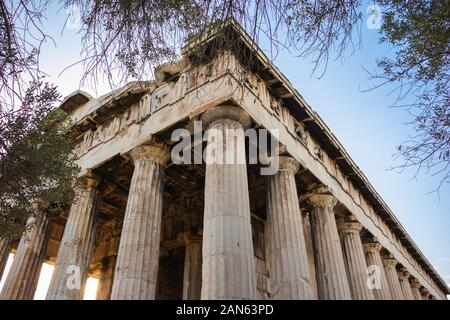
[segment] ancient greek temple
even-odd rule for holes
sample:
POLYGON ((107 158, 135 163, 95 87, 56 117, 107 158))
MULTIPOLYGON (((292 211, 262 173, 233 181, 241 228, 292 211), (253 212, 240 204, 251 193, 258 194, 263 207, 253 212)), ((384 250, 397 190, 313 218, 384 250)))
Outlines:
MULTIPOLYGON (((84 91, 76 91, 65 99, 59 108, 66 113, 70 129, 68 133, 78 144, 76 151, 82 184, 76 188, 76 200, 58 216, 40 218, 22 238, 15 241, 0 240, 0 276, 10 251, 16 254, 0 295, 0 299, 33 299, 42 263, 54 264, 54 270, 46 299, 82 299, 87 277, 99 278, 97 299, 107 300, 136 299, 321 299, 444 300, 449 292, 448 287, 331 131, 284 76, 236 23, 230 22, 224 29, 189 39, 179 60, 163 64, 155 70, 154 80, 135 82, 95 99, 84 91), (261 175, 261 163, 220 164, 207 162, 178 164, 173 161, 172 151, 179 141, 173 141, 173 131, 182 129, 194 136, 196 121, 201 121, 203 131, 213 128, 221 132, 232 129, 242 138, 248 129, 267 129, 272 135, 276 131, 280 146, 271 158, 277 160, 278 168, 273 175, 261 175), (233 46, 220 47, 224 36, 233 41, 233 46)), ((251 147, 246 139, 218 139, 209 141, 202 140, 193 147, 205 148, 209 144, 226 151, 231 149, 246 157, 251 147)))

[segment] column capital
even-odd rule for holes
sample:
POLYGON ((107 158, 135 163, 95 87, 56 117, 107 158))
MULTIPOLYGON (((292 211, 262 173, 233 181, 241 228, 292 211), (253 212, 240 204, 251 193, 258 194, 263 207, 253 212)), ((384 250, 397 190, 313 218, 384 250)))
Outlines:
POLYGON ((407 271, 399 271, 398 274, 399 278, 401 278, 403 280, 408 280, 410 273, 407 271))
POLYGON ((420 289, 421 285, 419 281, 416 279, 414 278, 410 280, 410 284, 413 289, 420 289))
POLYGON ((179 234, 178 238, 186 244, 186 245, 192 243, 201 243, 202 241, 202 235, 198 234, 191 234, 187 232, 184 232, 179 234))
POLYGON ((362 224, 356 221, 353 221, 349 222, 343 222, 338 224, 338 230, 341 232, 350 232, 359 233, 362 229, 362 224))
POLYGON ((244 129, 251 127, 251 119, 247 112, 241 108, 233 105, 219 105, 208 110, 202 114, 200 118, 203 123, 205 130, 211 127, 215 123, 222 120, 227 119, 233 120, 238 122, 242 125, 244 129))
POLYGON ((78 189, 78 188, 90 190, 97 188, 100 182, 100 176, 99 178, 96 174, 95 175, 91 169, 87 169, 87 170, 82 172, 80 176, 78 177, 76 182, 74 186, 73 185, 74 189, 78 189))
POLYGON ((395 267, 397 265, 398 261, 395 259, 391 257, 386 257, 385 259, 384 257, 382 261, 384 266, 389 267, 395 267))
POLYGON ((40 199, 33 199, 31 203, 32 208, 36 209, 36 210, 40 209, 44 209, 50 205, 48 204, 50 204, 48 200, 40 199))
POLYGON ((380 243, 376 242, 372 242, 368 243, 365 243, 363 244, 363 248, 365 252, 375 252, 373 251, 379 252, 381 250, 382 246, 380 243))
POLYGON ((406 268, 402 267, 401 267, 398 273, 399 273, 399 277, 404 278, 406 278, 406 280, 409 278, 410 274, 407 270, 406 268))
POLYGON ((329 207, 327 206, 333 207, 337 204, 337 200, 333 195, 329 194, 312 194, 307 197, 307 202, 314 207, 329 207))
POLYGON ((170 157, 170 151, 168 146, 163 142, 153 140, 131 150, 129 154, 134 161, 143 160, 148 160, 164 165, 169 161, 170 157))
POLYGON ((291 172, 294 174, 299 170, 300 166, 299 162, 297 160, 290 156, 278 156, 279 168, 280 171, 286 171, 291 172))
POLYGON ((423 300, 429 300, 430 294, 429 290, 427 288, 423 288, 420 292, 422 297, 425 299, 423 300))

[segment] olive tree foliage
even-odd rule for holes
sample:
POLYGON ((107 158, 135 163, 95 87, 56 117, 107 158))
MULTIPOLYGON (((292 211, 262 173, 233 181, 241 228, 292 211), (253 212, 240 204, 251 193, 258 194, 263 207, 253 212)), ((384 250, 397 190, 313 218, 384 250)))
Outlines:
POLYGON ((27 228, 32 228, 33 224, 26 224, 31 215, 37 218, 29 221, 37 221, 43 214, 52 215, 59 213, 73 198, 72 184, 78 171, 72 151, 74 147, 73 142, 63 134, 64 128, 61 123, 65 116, 53 108, 60 98, 56 88, 52 85, 43 81, 43 74, 39 69, 39 55, 41 46, 48 38, 41 29, 41 20, 48 2, 44 1, 0 1, 0 69, 0 238, 19 238, 27 228))
POLYGON ((394 58, 381 58, 378 62, 381 71, 373 77, 378 81, 378 86, 388 83, 396 83, 399 96, 399 105, 406 107, 411 114, 414 131, 410 138, 399 146, 396 156, 404 161, 398 168, 403 169, 411 167, 418 173, 437 175, 441 178, 437 190, 444 184, 450 183, 450 109, 449 105, 450 33, 450 5, 446 0, 430 1, 417 0, 403 1, 379 0, 378 3, 385 8, 381 40, 389 43, 396 49, 394 58), (401 102, 408 99, 408 103, 401 102))
POLYGON ((52 106, 59 98, 56 88, 47 83, 33 82, 27 89, 22 99, 19 113, 10 113, 2 117, 0 121, 0 136, 2 140, 0 151, 0 237, 7 236, 13 238, 20 236, 25 229, 34 226, 26 223, 30 216, 38 217, 43 214, 53 216, 58 214, 70 204, 74 196, 72 187, 78 171, 73 152, 74 143, 62 134, 61 115, 54 111, 52 106))

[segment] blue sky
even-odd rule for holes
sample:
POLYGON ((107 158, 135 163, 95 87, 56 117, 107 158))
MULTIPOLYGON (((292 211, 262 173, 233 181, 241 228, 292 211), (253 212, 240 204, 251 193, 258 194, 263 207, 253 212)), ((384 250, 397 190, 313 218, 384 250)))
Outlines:
MULTIPOLYGON (((387 86, 370 92, 362 92, 361 88, 367 88, 375 83, 369 81, 363 67, 373 71, 376 67, 375 59, 392 53, 392 48, 378 43, 378 30, 368 30, 364 22, 362 26, 362 48, 341 62, 330 61, 324 77, 318 79, 311 75, 312 65, 306 60, 293 57, 286 51, 280 52, 274 62, 303 96, 313 109, 318 112, 401 222, 421 250, 438 271, 447 283, 450 283, 450 207, 449 186, 443 186, 440 192, 440 199, 436 193, 430 193, 440 181, 437 177, 421 176, 416 180, 412 178, 414 172, 410 170, 402 173, 394 170, 386 170, 394 164, 392 156, 396 147, 413 133, 411 127, 403 124, 411 120, 406 110, 399 108, 389 108, 395 101, 396 95, 388 96, 392 88, 387 86)), ((50 42, 44 48, 41 55, 41 69, 51 75, 49 79, 58 85, 63 97, 78 88, 81 74, 81 66, 76 66, 57 76, 64 68, 80 59, 80 39, 74 30, 66 30, 61 36, 61 29, 68 14, 62 9, 58 14, 56 8, 51 8, 44 28, 54 37, 57 47, 50 42)), ((106 84, 98 83, 98 95, 108 91, 106 84)), ((365 4, 363 8, 364 20, 368 17, 365 4)), ((82 88, 95 95, 91 88, 82 88)))

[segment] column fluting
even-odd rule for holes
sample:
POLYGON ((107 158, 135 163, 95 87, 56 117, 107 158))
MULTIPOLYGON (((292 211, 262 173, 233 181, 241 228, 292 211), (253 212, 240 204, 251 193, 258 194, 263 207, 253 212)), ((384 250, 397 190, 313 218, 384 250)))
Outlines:
POLYGON ((415 300, 413 295, 409 281, 409 276, 410 276, 409 272, 405 270, 402 268, 398 274, 400 285, 402 290, 403 296, 405 300, 415 300))
POLYGON ((343 247, 344 257, 348 272, 348 278, 353 300, 373 300, 374 296, 372 291, 368 286, 367 282, 368 278, 368 270, 360 235, 360 231, 362 230, 362 225, 358 222, 344 222, 338 226, 340 231, 342 247, 343 247))
POLYGON ((334 207, 338 201, 332 195, 328 194, 316 194, 309 196, 308 201, 312 207, 311 216, 311 224, 313 240, 315 251, 316 274, 319 299, 324 300, 351 300, 351 295, 345 265, 334 213, 334 207))
POLYGON ((373 282, 371 280, 371 286, 374 296, 375 300, 391 300, 392 298, 390 290, 380 254, 380 251, 382 247, 380 243, 374 242, 369 243, 363 243, 363 249, 365 253, 367 265, 372 278, 373 282))
POLYGON ((404 298, 402 290, 400 284, 399 278, 395 267, 398 263, 396 259, 392 258, 384 258, 383 260, 383 264, 385 271, 387 279, 388 284, 390 289, 392 299, 395 300, 404 300, 404 298))
POLYGON ((201 117, 208 139, 206 154, 205 199, 203 238, 202 288, 201 299, 256 299, 256 276, 253 246, 246 161, 244 129, 251 125, 250 117, 240 108, 233 106, 218 106, 205 112, 201 117))
POLYGON ((8 238, 5 237, 0 239, 0 279, 1 281, 7 262, 11 251, 12 245, 12 241, 8 238))
POLYGON ((35 293, 43 262, 45 257, 49 233, 51 222, 51 218, 43 212, 42 214, 36 217, 34 216, 30 217, 27 223, 27 230, 22 237, 19 244, 9 271, 0 295, 0 299, 5 300, 32 300, 35 293))
POLYGON ((131 151, 130 155, 134 161, 134 168, 122 230, 117 259, 111 298, 113 300, 155 300, 160 247, 161 222, 163 199, 164 167, 170 158, 168 146, 161 142, 153 141, 145 145, 136 148, 131 151))
POLYGON ((421 293, 420 294, 420 289, 421 285, 417 279, 411 279, 410 281, 410 285, 412 293, 413 294, 414 300, 422 300, 421 293))
POLYGON ((86 177, 82 180, 85 185, 77 187, 75 191, 76 195, 74 202, 71 207, 66 224, 56 260, 56 263, 46 298, 48 300, 79 300, 83 299, 84 291, 88 275, 95 238, 96 226, 96 221, 99 193, 97 189, 99 181, 91 175, 86 177))
POLYGON ((292 300, 305 299, 312 299, 314 296, 313 292, 311 275, 308 260, 301 213, 299 203, 295 179, 295 174, 299 168, 299 163, 293 158, 286 156, 280 156, 278 160, 279 162, 279 169, 276 174, 267 176, 267 221, 268 239, 269 246, 268 250, 270 267, 269 272, 271 284, 271 295, 272 299, 288 299, 292 300))

